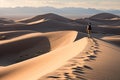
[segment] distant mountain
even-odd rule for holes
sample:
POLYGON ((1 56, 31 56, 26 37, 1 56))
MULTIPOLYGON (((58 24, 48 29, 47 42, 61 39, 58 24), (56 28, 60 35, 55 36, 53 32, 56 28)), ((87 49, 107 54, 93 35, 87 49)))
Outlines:
POLYGON ((117 14, 115 15, 120 15, 120 10, 99 10, 92 8, 87 8, 89 9, 83 8, 77 8, 71 7, 61 8, 47 7, 40 7, 36 8, 32 7, 18 7, 14 8, 0 8, 0 12, 1 16, 16 16, 14 15, 23 16, 21 15, 28 16, 33 16, 43 14, 49 13, 53 13, 57 14, 71 18, 76 18, 90 16, 96 14, 105 12, 110 13, 117 14))

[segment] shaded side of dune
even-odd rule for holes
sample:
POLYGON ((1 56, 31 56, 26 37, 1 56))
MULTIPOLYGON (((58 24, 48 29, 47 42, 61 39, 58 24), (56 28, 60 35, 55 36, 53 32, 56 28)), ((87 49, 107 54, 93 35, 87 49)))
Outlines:
POLYGON ((26 32, 27 34, 22 35, 24 34, 21 32, 25 32, 23 31, 20 31, 16 32, 8 32, 4 33, 4 35, 7 34, 6 36, 8 37, 9 35, 9 38, 8 39, 2 40, 0 42, 0 65, 3 66, 7 66, 11 64, 13 64, 29 59, 40 55, 56 49, 64 46, 68 44, 73 42, 75 40, 77 33, 76 31, 61 31, 57 32, 41 33, 37 32, 33 33, 29 33, 28 35, 27 30, 26 32), (19 34, 14 34, 17 33, 19 34))
POLYGON ((65 64, 65 62, 73 57, 74 57, 78 54, 86 47, 87 43, 87 39, 85 38, 83 39, 82 39, 73 43, 70 44, 63 47, 50 52, 41 56, 39 56, 29 60, 16 64, 12 65, 0 70, 0 79, 3 80, 22 80, 20 79, 24 80, 28 79, 29 80, 34 80, 39 79, 39 77, 44 75, 55 70, 56 69, 65 64), (34 62, 34 66, 33 64, 34 62))

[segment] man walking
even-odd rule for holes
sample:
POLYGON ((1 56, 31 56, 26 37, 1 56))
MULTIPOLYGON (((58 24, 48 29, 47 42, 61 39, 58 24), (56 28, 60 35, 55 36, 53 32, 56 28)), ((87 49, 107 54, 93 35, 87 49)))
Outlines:
POLYGON ((87 27, 86 31, 87 29, 88 38, 92 37, 90 36, 92 28, 91 27, 91 23, 88 23, 87 27))

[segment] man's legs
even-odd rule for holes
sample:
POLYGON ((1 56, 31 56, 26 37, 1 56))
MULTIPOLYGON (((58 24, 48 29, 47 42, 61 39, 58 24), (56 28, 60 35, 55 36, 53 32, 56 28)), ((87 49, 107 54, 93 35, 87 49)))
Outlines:
POLYGON ((92 37, 91 36, 90 33, 91 35, 91 30, 88 30, 88 38, 92 37))

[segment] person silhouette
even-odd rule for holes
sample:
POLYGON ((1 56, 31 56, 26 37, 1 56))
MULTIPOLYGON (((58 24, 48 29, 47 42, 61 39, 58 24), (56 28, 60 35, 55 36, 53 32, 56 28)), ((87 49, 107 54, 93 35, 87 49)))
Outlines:
POLYGON ((91 29, 92 31, 91 23, 88 23, 86 31, 87 31, 88 37, 89 39, 91 36, 91 29))

